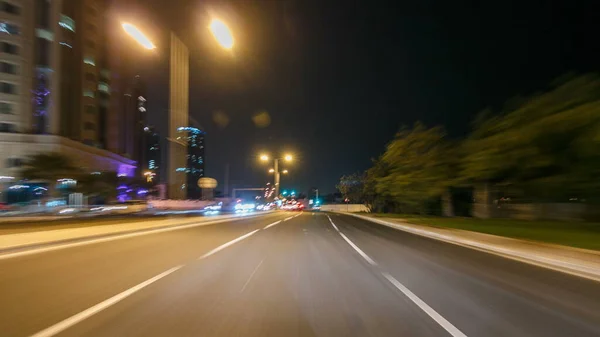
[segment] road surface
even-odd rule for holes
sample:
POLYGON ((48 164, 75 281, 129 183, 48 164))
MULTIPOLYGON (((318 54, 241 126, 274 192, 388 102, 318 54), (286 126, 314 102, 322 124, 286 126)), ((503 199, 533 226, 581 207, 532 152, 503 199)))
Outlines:
POLYGON ((0 336, 368 336, 600 336, 600 284, 587 280, 469 249, 416 236, 345 215, 321 213, 281 213, 254 218, 121 239, 10 258, 0 258, 0 336))

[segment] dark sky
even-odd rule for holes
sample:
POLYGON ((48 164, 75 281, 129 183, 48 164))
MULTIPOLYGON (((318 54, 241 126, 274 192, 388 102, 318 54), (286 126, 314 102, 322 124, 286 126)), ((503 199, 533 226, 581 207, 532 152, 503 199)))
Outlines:
MULTIPOLYGON (((497 107, 511 97, 540 90, 553 79, 569 71, 583 72, 597 71, 600 63, 599 33, 600 19, 598 1, 465 1, 457 0, 371 1, 251 0, 229 1, 145 0, 144 4, 153 10, 157 26, 173 28, 191 49, 190 114, 207 132, 207 173, 222 183, 224 166, 230 163, 232 185, 256 186, 268 182, 267 167, 257 162, 256 155, 263 150, 276 154, 289 150, 299 159, 289 166, 291 175, 282 179, 282 187, 305 191, 313 185, 323 192, 332 192, 340 175, 368 169, 371 158, 379 155, 401 125, 410 125, 419 119, 428 125, 444 125, 452 138, 464 136, 474 115, 488 106, 497 107), (206 29, 210 15, 218 15, 230 24, 237 42, 232 54, 218 48, 206 29), (261 128, 252 123, 252 115, 265 110, 271 118, 270 126, 261 128), (229 117, 229 124, 224 128, 213 121, 215 110, 229 117)), ((150 101, 151 117, 166 131, 165 123, 157 121, 164 116, 168 104, 157 94, 154 102, 150 101)), ((151 92, 166 92, 166 83, 151 82, 151 92)))

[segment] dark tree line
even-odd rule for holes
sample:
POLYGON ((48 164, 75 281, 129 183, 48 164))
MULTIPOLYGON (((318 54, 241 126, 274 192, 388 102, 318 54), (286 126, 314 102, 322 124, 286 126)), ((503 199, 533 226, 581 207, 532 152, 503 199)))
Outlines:
POLYGON ((559 202, 576 199, 594 203, 600 196, 600 79, 595 73, 576 77, 566 77, 551 84, 549 90, 524 98, 516 98, 508 101, 500 111, 485 110, 479 114, 473 123, 473 129, 468 137, 459 141, 450 141, 442 127, 427 128, 419 122, 411 128, 402 128, 387 146, 385 151, 366 172, 342 177, 337 189, 354 202, 363 202, 380 211, 427 213, 431 205, 439 201, 442 195, 452 186, 473 186, 484 183, 491 185, 516 199, 559 202))

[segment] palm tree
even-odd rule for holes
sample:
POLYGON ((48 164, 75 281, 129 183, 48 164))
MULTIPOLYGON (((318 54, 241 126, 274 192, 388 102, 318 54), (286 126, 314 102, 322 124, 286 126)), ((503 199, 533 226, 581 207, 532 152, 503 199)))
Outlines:
POLYGON ((81 169, 73 165, 70 158, 60 153, 40 153, 29 157, 20 173, 20 174, 24 179, 42 181, 48 183, 49 191, 50 195, 54 194, 54 187, 58 179, 67 178, 75 179, 82 174, 81 169))

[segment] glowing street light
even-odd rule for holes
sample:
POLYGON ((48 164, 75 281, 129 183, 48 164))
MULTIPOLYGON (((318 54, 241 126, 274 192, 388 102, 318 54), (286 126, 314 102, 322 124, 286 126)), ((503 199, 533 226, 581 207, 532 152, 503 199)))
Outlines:
POLYGON ((274 173, 275 171, 273 168, 269 169, 268 173, 269 172, 270 173, 274 173))
POLYGON ((292 155, 288 154, 287 153, 284 157, 285 160, 288 161, 288 162, 293 160, 293 159, 292 155))
POLYGON ((141 45, 145 48, 151 50, 156 48, 156 46, 135 26, 131 24, 127 23, 123 23, 122 26, 126 33, 129 35, 141 45))
POLYGON ((223 48, 227 49, 231 49, 234 44, 234 40, 230 30, 224 22, 218 19, 213 19, 209 27, 210 30, 216 40, 223 48))
POLYGON ((282 171, 283 174, 287 174, 288 172, 288 170, 286 169, 282 171))
POLYGON ((263 155, 260 155, 260 160, 263 161, 267 161, 269 160, 269 156, 265 154, 261 154, 263 155))

